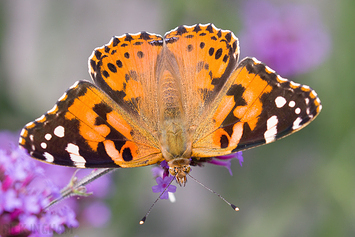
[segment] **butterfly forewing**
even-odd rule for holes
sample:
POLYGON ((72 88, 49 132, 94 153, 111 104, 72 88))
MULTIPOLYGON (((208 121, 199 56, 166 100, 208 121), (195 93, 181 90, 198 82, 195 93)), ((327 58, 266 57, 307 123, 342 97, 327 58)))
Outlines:
POLYGON ((158 60, 156 60, 163 47, 163 38, 158 35, 142 32, 137 34, 128 34, 118 37, 113 37, 110 43, 100 48, 96 48, 89 59, 89 71, 95 83, 103 90, 122 108, 138 123, 151 133, 157 130, 158 112, 158 98, 156 69, 158 60))
POLYGON ((51 163, 81 168, 100 167, 118 167, 141 166, 155 163, 162 159, 160 151, 152 141, 149 136, 147 137, 137 129, 120 107, 110 98, 98 88, 89 82, 79 81, 74 85, 62 96, 54 107, 44 115, 35 121, 30 123, 22 130, 20 140, 20 145, 27 149, 32 157, 51 163))

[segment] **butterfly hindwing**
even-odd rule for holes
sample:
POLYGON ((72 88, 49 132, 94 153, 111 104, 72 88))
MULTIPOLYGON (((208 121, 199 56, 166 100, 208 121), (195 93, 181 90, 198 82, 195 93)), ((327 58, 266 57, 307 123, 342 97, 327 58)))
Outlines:
POLYGON ((321 109, 320 101, 314 90, 307 86, 292 82, 277 75, 274 71, 255 59, 251 58, 246 58, 240 62, 236 70, 231 76, 234 82, 225 95, 213 115, 213 119, 209 122, 216 125, 214 131, 205 131, 205 136, 193 144, 194 156, 215 156, 224 155, 274 141, 298 130, 306 125, 317 116, 321 109))
POLYGON ((84 81, 80 81, 75 84, 60 98, 55 106, 43 116, 25 126, 21 133, 20 141, 20 145, 27 149, 30 155, 45 162, 68 166, 74 166, 79 168, 120 167, 131 167, 147 165, 158 162, 162 157, 159 149, 143 134, 139 130, 113 100, 91 83, 84 81))

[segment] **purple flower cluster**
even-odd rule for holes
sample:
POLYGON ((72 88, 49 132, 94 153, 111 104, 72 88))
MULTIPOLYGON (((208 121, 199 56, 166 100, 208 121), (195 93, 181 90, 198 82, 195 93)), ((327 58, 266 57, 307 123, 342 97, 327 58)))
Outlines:
MULTIPOLYGON (((18 135, 14 133, 6 131, 0 131, 0 236, 6 236, 12 233, 26 233, 22 236, 52 236, 52 232, 61 233, 68 230, 64 227, 77 227, 79 221, 83 225, 100 228, 105 226, 109 223, 111 216, 111 210, 102 199, 109 195, 112 190, 112 179, 110 174, 102 176, 99 180, 86 185, 87 192, 94 193, 86 198, 78 199, 75 197, 66 199, 53 206, 48 210, 43 210, 51 201, 60 197, 60 189, 68 185, 75 169, 71 168, 47 164, 36 160, 29 157, 22 149, 17 148, 18 135)), ((76 176, 80 179, 90 173, 92 170, 79 170, 76 176)))
MULTIPOLYGON (((93 193, 90 196, 78 199, 77 197, 68 198, 61 201, 53 207, 55 208, 65 206, 67 206, 74 210, 81 225, 81 226, 86 225, 97 228, 104 227, 108 224, 111 218, 111 211, 103 199, 107 197, 113 190, 112 179, 112 175, 108 174, 102 176, 98 179, 86 185, 85 187, 88 193, 93 193)), ((37 164, 45 170, 47 178, 52 181, 55 185, 62 188, 68 185, 73 174, 76 169, 72 168, 48 164, 36 161, 37 164)), ((80 179, 92 172, 92 169, 80 169, 75 176, 80 179)))
POLYGON ((50 181, 45 179, 44 174, 44 170, 36 165, 34 161, 27 156, 22 149, 18 148, 14 149, 0 149, 0 236, 52 236, 53 232, 62 233, 68 228, 78 227, 78 223, 75 218, 75 214, 72 209, 63 207, 54 211, 45 209, 51 200, 58 194, 58 190, 50 181), (38 182, 42 183, 39 186, 38 182))
POLYGON ((308 5, 292 4, 286 4, 279 6, 272 5, 270 2, 259 0, 253 0, 251 1, 246 1, 241 11, 243 25, 244 29, 239 35, 242 55, 255 57, 269 66, 283 76, 293 76, 307 72, 322 63, 327 56, 330 50, 330 37, 323 24, 317 10, 308 5))

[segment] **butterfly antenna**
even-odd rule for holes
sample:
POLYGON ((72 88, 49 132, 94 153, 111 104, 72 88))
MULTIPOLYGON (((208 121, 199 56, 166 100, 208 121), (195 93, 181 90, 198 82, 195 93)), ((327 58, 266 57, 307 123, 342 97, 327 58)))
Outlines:
POLYGON ((216 195, 220 198, 231 207, 236 211, 239 211, 239 209, 236 205, 232 204, 229 202, 222 196, 216 192, 206 186, 202 183, 200 182, 189 174, 187 175, 195 181, 195 182, 199 184, 203 187, 216 195))
POLYGON ((144 224, 147 218, 155 204, 157 203, 161 196, 165 193, 168 188, 172 183, 175 179, 175 177, 174 177, 169 184, 169 186, 168 184, 162 193, 161 191, 161 193, 158 197, 153 203, 146 214, 145 215, 140 221, 139 223, 140 225, 144 224))

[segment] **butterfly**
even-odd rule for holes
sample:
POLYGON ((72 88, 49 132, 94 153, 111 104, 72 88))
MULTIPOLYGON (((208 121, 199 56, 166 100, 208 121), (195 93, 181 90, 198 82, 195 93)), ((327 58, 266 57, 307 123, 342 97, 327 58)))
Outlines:
POLYGON ((314 119, 320 113, 322 106, 316 92, 309 87, 284 79, 267 66, 253 58, 246 58, 238 63, 239 49, 238 40, 231 31, 218 29, 212 24, 197 24, 192 26, 179 26, 162 36, 144 32, 113 37, 109 43, 94 50, 89 59, 89 71, 94 83, 86 81, 78 81, 64 93, 52 109, 34 121, 29 123, 22 129, 19 141, 19 145, 26 149, 31 156, 44 162, 80 168, 122 168, 146 166, 166 161, 169 167, 169 171, 180 185, 186 184, 186 175, 190 172, 191 160, 200 161, 233 153, 260 145, 267 144, 301 129, 314 119))

